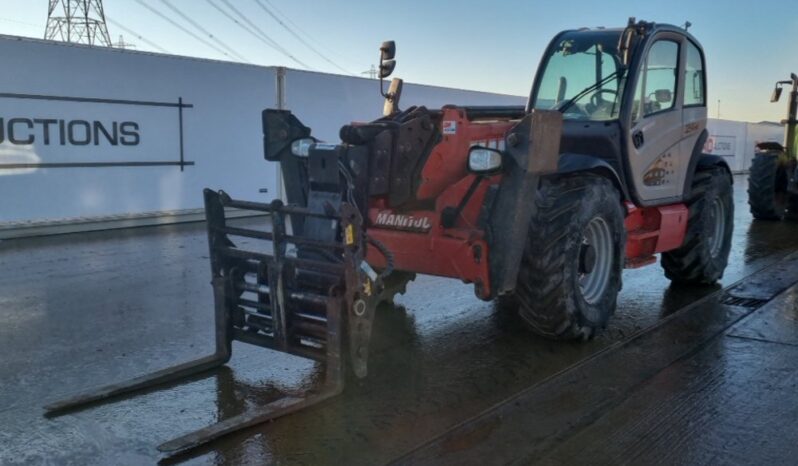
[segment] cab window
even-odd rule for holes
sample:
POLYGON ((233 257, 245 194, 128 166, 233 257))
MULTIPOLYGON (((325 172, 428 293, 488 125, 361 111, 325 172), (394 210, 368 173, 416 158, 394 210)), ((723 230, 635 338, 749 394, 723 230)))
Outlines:
POLYGON ((626 75, 625 70, 621 65, 617 49, 620 31, 603 31, 591 32, 576 31, 563 34, 559 41, 549 50, 544 58, 545 65, 540 73, 540 79, 533 107, 539 109, 555 109, 561 111, 565 120, 575 120, 607 121, 617 119, 620 111, 620 97, 623 93, 626 75))
POLYGON ((659 40, 652 45, 645 60, 641 66, 641 70, 636 83, 632 114, 635 121, 646 116, 673 108, 675 104, 679 51, 679 44, 669 40, 659 40))
POLYGON ((685 79, 684 106, 703 106, 706 104, 705 97, 704 73, 702 56, 700 50, 692 42, 688 42, 687 49, 687 55, 685 73, 685 79))

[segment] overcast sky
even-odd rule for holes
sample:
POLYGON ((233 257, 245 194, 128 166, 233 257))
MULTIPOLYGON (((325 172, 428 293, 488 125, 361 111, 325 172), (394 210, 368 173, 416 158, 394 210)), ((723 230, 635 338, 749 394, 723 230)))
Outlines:
MULTIPOLYGON (((553 35, 564 29, 586 26, 623 27, 629 17, 682 25, 688 19, 693 25, 690 29, 706 49, 709 81, 710 116, 717 116, 719 99, 721 118, 754 121, 783 119, 787 103, 769 104, 769 96, 775 81, 788 78, 790 71, 798 72, 798 7, 793 0, 724 1, 696 0, 641 1, 621 0, 519 1, 422 0, 165 0, 104 0, 111 38, 116 42, 121 35, 138 49, 201 57, 247 62, 359 75, 376 62, 376 49, 382 40, 393 39, 397 41, 398 63, 395 75, 414 82, 526 96, 543 50, 553 35), (281 51, 234 23, 211 4, 236 17, 230 4, 278 45, 281 51), (225 45, 214 42, 167 6, 173 6, 225 45), (205 44, 145 7, 143 3, 206 40, 205 44), (275 14, 286 27, 277 22, 269 13, 275 14)), ((0 33, 34 37, 44 36, 48 0, 0 0, 0 33)))

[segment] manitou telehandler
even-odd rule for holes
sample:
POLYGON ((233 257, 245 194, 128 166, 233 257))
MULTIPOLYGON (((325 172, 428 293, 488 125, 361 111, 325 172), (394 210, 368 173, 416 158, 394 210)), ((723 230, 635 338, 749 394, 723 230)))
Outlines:
MULTIPOLYGON (((518 312, 536 333, 555 339, 587 339, 606 324, 615 307, 623 270, 655 262, 658 252, 666 275, 675 282, 699 284, 718 281, 727 265, 733 218, 731 173, 721 157, 701 154, 707 136, 705 63, 701 45, 682 28, 631 20, 626 28, 568 30, 557 35, 546 49, 526 107, 399 107, 403 81, 394 78, 385 97, 383 118, 342 126, 339 143, 320 142, 289 110, 264 110, 263 119, 265 159, 281 163, 286 199, 265 204, 231 199, 225 192, 204 191, 216 315, 216 352, 211 356, 47 406, 51 415, 222 365, 230 358, 232 341, 236 340, 326 362, 326 383, 319 391, 303 396, 287 397, 159 446, 167 453, 189 449, 230 432, 280 416, 339 394, 347 373, 364 377, 375 306, 417 273, 456 278, 472 284, 479 300, 502 299, 501 309, 518 312), (270 213, 271 231, 234 226, 225 220, 226 207, 270 213)), ((395 45, 387 41, 381 48, 380 84, 394 69, 395 45)))
POLYGON ((756 145, 754 158, 750 169, 748 190, 750 211, 756 220, 782 220, 787 214, 792 219, 798 217, 798 153, 796 142, 796 113, 798 109, 798 75, 792 73, 789 80, 777 81, 770 102, 778 102, 782 93, 782 85, 791 86, 788 104, 787 118, 781 122, 785 127, 784 145, 774 142, 761 142, 756 145))

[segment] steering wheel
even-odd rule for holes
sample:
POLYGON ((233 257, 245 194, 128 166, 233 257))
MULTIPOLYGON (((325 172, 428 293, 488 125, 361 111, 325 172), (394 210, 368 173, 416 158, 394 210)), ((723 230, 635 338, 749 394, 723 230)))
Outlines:
POLYGON ((603 98, 599 102, 599 96, 602 94, 613 94, 613 101, 618 97, 618 91, 613 89, 599 89, 594 93, 590 96, 590 103, 593 107, 598 108, 602 102, 605 102, 603 98))
POLYGON ((589 118, 589 114, 582 108, 575 104, 574 105, 570 105, 572 106, 566 110, 565 114, 568 115, 573 115, 577 117, 578 118, 589 118))

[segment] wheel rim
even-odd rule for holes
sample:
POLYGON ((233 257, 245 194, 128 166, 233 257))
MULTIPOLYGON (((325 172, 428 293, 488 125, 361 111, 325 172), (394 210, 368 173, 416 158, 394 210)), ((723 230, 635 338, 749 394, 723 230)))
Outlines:
POLYGON ((595 217, 588 224, 584 231, 579 257, 580 265, 579 270, 579 284, 583 299, 590 304, 595 304, 603 297, 609 284, 613 261, 613 238, 611 228, 603 218, 595 217), (592 267, 585 271, 582 263, 586 248, 592 248, 592 267))
POLYGON ((712 234, 709 241, 710 247, 710 255, 714 258, 718 256, 723 246, 724 240, 724 233, 726 229, 726 209, 725 205, 721 199, 716 197, 712 202, 711 213, 711 220, 713 224, 712 234))

